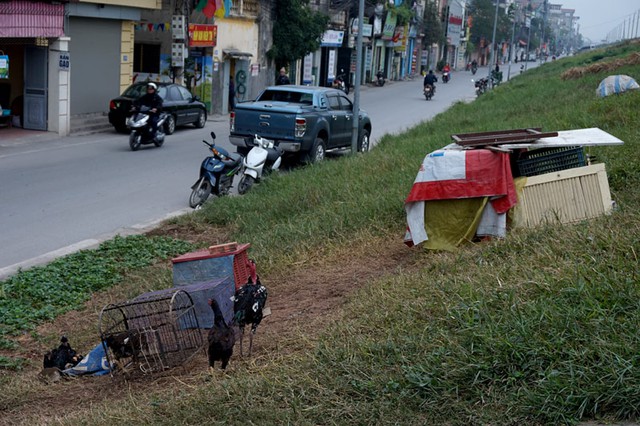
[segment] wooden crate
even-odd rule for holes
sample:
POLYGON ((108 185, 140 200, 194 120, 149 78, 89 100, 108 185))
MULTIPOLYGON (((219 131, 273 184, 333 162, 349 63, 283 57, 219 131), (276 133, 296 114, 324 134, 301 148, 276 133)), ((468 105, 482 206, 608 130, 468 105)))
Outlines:
POLYGON ((604 163, 586 166, 528 177, 518 201, 516 226, 529 227, 535 227, 549 222, 571 223, 593 218, 609 213, 613 207, 604 163))

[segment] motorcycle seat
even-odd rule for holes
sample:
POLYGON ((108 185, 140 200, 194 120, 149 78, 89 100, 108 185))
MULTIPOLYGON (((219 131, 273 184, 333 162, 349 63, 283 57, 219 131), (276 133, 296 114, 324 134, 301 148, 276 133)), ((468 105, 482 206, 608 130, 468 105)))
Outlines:
POLYGON ((223 161, 224 164, 228 166, 234 166, 242 161, 242 157, 243 158, 240 154, 236 153, 229 153, 227 157, 231 160, 225 161, 223 161))

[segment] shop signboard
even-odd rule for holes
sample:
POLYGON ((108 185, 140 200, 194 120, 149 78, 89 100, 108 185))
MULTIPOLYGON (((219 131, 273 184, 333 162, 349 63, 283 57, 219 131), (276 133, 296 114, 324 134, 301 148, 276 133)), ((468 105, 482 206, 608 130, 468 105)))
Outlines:
POLYGON ((9 78, 9 56, 7 55, 0 55, 0 78, 9 78))
POLYGON ((396 15, 391 13, 389 10, 386 17, 383 28, 382 39, 385 40, 392 40, 394 35, 397 19, 396 15))
POLYGON ((330 30, 326 30, 322 36, 321 45, 323 47, 341 47, 343 43, 344 31, 330 30))
POLYGON ((217 43, 217 25, 203 24, 189 24, 189 47, 215 47, 217 43))
POLYGON ((449 13, 447 29, 447 40, 449 44, 456 46, 460 44, 460 38, 462 29, 463 19, 463 14, 462 5, 458 2, 452 2, 449 6, 449 13))
POLYGON ((303 63, 303 84, 308 85, 312 84, 313 80, 312 68, 313 62, 313 58, 312 54, 309 54, 305 56, 303 63))

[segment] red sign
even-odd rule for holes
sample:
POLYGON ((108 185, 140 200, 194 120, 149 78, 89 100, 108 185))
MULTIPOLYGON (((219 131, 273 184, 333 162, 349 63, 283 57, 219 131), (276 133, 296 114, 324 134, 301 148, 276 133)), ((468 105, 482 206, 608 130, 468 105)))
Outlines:
POLYGON ((189 47, 212 47, 216 46, 217 42, 217 25, 201 24, 189 24, 189 47))

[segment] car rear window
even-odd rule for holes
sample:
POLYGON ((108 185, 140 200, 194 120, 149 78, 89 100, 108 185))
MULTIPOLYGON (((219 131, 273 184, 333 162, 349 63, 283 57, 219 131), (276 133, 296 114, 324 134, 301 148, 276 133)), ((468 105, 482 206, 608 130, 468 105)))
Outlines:
POLYGON ((311 105, 312 103, 313 95, 308 93, 298 92, 293 91, 273 90, 265 90, 260 96, 257 100, 260 101, 272 101, 292 103, 296 103, 306 105, 311 105))
MULTIPOLYGON (((123 96, 130 97, 135 99, 140 97, 146 93, 146 84, 136 84, 128 87, 122 95, 123 96)), ((166 96, 166 87, 161 85, 158 89, 158 95, 165 100, 166 96)))

